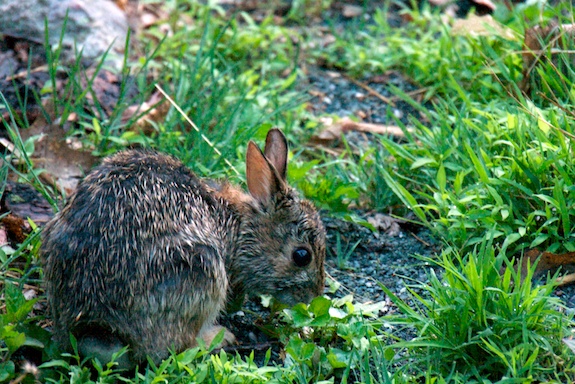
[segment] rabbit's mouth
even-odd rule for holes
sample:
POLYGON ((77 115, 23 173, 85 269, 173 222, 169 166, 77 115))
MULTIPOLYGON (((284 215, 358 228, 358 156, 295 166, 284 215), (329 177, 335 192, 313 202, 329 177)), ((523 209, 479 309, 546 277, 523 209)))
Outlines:
POLYGON ((288 305, 293 306, 299 303, 303 303, 307 304, 311 302, 313 298, 322 294, 324 292, 317 292, 310 286, 300 286, 278 287, 274 295, 273 295, 275 299, 284 304, 288 305))

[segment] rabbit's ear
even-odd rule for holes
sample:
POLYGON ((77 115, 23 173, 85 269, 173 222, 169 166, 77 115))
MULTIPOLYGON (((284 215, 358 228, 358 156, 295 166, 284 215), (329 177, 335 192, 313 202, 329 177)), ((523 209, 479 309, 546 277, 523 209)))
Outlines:
POLYGON ((264 152, 265 156, 276 169, 280 177, 284 182, 286 179, 288 148, 286 137, 282 132, 282 131, 276 128, 272 128, 267 134, 264 152))
POLYGON ((246 160, 246 174, 248 189, 251 195, 262 204, 267 205, 270 203, 272 196, 284 189, 285 189, 285 183, 280 177, 276 169, 264 155, 258 146, 254 142, 250 141, 248 145, 246 160))

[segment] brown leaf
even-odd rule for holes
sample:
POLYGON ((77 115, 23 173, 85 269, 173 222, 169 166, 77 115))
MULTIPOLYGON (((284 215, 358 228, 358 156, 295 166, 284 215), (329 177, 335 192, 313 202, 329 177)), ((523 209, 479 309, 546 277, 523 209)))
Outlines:
POLYGON ((472 0, 475 4, 483 7, 486 8, 491 11, 495 11, 496 7, 496 5, 492 2, 489 0, 472 0))
POLYGON ((44 197, 30 185, 9 181, 6 184, 2 200, 1 212, 9 212, 14 216, 26 220, 30 217, 37 225, 42 226, 50 220, 54 214, 52 207, 44 197))
POLYGON ((146 29, 153 25, 169 19, 170 15, 166 7, 159 3, 145 3, 147 4, 142 4, 138 7, 139 15, 139 27, 142 29, 146 29))
POLYGON ((498 36, 510 40, 517 40, 518 36, 509 28, 504 26, 493 18, 491 15, 479 16, 471 13, 466 19, 456 19, 453 23, 451 31, 451 35, 474 36, 498 36))
MULTIPOLYGON (((39 136, 35 143, 35 150, 32 157, 35 167, 45 170, 48 175, 42 174, 68 193, 72 192, 81 178, 95 165, 98 159, 89 152, 81 150, 81 146, 76 144, 72 139, 66 139, 65 131, 63 127, 55 123, 49 124, 45 117, 41 114, 28 129, 21 132, 24 141, 33 136, 39 136)), ((51 115, 53 122, 57 121, 53 113, 54 108, 47 102, 44 109, 51 115)), ((19 156, 15 152, 14 156, 19 156)))
POLYGON ((529 92, 532 82, 531 76, 537 76, 537 71, 534 70, 538 64, 547 62, 554 58, 549 56, 549 48, 567 48, 570 44, 569 40, 575 39, 575 24, 567 24, 557 25, 556 23, 543 28, 539 25, 526 30, 524 39, 522 56, 523 60, 523 78, 519 85, 520 89, 524 92, 529 92))
POLYGON ((401 232, 400 223, 403 221, 380 213, 376 213, 372 216, 367 218, 367 221, 377 229, 378 231, 383 232, 390 236, 398 236, 401 232))
POLYGON ((151 95, 148 101, 146 101, 139 105, 133 105, 129 107, 122 113, 121 120, 124 123, 128 122, 132 117, 139 115, 136 121, 131 127, 132 131, 148 134, 152 133, 154 128, 151 122, 158 122, 164 119, 168 112, 171 105, 164 99, 159 91, 157 91, 151 95))
POLYGON ((2 247, 8 244, 9 244, 7 231, 4 225, 0 225, 0 247, 2 247))
POLYGON ((18 243, 22 243, 26 238, 31 231, 31 226, 27 221, 20 217, 10 214, 8 214, 1 219, 1 222, 6 230, 7 237, 18 243))
POLYGON ((345 18, 353 18, 359 16, 363 13, 363 7, 355 5, 347 4, 343 5, 342 14, 345 18))
POLYGON ((563 339, 563 342, 570 348, 573 353, 575 353, 575 342, 571 335, 571 337, 563 339))
POLYGON ((542 276, 548 272, 552 274, 558 270, 567 271, 575 267, 575 252, 570 252, 562 254, 556 254, 549 252, 543 252, 537 249, 532 249, 526 252, 525 252, 521 260, 520 270, 522 280, 527 273, 527 264, 533 266, 537 260, 538 262, 534 272, 534 277, 542 276))

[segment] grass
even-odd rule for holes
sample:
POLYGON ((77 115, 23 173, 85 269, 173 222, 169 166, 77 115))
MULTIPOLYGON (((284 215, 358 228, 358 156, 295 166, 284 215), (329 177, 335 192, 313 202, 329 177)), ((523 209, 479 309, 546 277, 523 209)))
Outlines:
MULTIPOLYGON (((531 269, 522 283, 507 261, 533 246, 554 252, 574 251, 575 202, 573 150, 574 131, 575 73, 569 44, 535 67, 529 94, 522 94, 517 86, 522 79, 521 38, 506 38, 497 33, 452 35, 450 24, 428 8, 401 11, 413 20, 400 28, 392 28, 386 19, 393 2, 387 2, 374 14, 372 25, 360 20, 354 27, 340 33, 332 21, 335 43, 309 50, 314 33, 298 28, 331 4, 325 1, 295 1, 285 25, 270 15, 257 22, 246 12, 227 18, 222 8, 181 1, 167 3, 169 35, 164 36, 157 25, 139 37, 148 54, 135 61, 126 60, 120 78, 120 99, 111 112, 95 101, 94 79, 103 68, 104 58, 91 73, 78 61, 65 68, 59 64, 59 50, 47 52, 50 80, 37 97, 51 97, 61 123, 74 113, 78 118, 72 133, 87 149, 100 157, 137 142, 176 155, 201 175, 243 181, 245 145, 250 138, 262 139, 272 125, 286 130, 293 151, 288 179, 329 214, 361 221, 350 214, 349 207, 395 213, 428 227, 447 247, 439 257, 425 260, 443 272, 438 276, 430 272, 429 283, 410 287, 409 305, 384 288, 401 313, 385 317, 378 316, 380 302, 369 306, 356 303, 351 296, 339 300, 326 297, 278 311, 269 329, 284 347, 285 359, 275 362, 268 353, 261 362, 252 355, 233 355, 204 346, 173 355, 159 366, 151 364, 127 379, 110 364, 105 366, 70 355, 59 355, 50 341, 48 332, 39 326, 45 319, 33 307, 42 297, 26 301, 22 288, 40 284, 42 273, 36 256, 40 243, 37 229, 21 244, 0 248, 2 291, 0 318, 0 380, 32 381, 37 369, 46 382, 297 382, 362 382, 366 383, 451 382, 569 382, 575 380, 575 357, 561 339, 572 336, 573 318, 556 296, 554 282, 531 283, 531 269), (345 142, 339 157, 306 145, 311 134, 320 129, 318 117, 308 113, 300 82, 306 75, 304 68, 320 61, 358 78, 391 70, 397 71, 426 92, 418 102, 398 88, 389 87, 421 114, 409 120, 414 129, 401 144, 386 137, 377 138, 371 148, 353 149, 345 142), (123 121, 121 116, 128 106, 149 99, 157 83, 201 130, 195 132, 174 107, 146 133, 128 129, 139 116, 123 121), (40 352, 43 365, 17 371, 18 350, 24 346, 40 352), (408 328, 415 338, 398 341, 397 330, 408 328), (53 85, 63 72, 68 80, 61 93, 53 85), (181 19, 193 20, 193 26, 181 23, 181 19)), ((0 173, 3 181, 9 171, 36 187, 56 208, 59 197, 41 181, 33 163, 34 141, 22 142, 18 133, 29 123, 13 114, 3 125, 22 154, 19 169, 11 165, 14 155, 6 155, 0 173)), ((494 18, 521 37, 529 26, 555 18, 568 24, 573 10, 564 2, 557 6, 519 5, 511 12, 498 8, 494 18)), ((357 244, 342 245, 340 238, 336 246, 338 266, 343 269, 357 244)), ((10 108, 4 99, 1 110, 10 108)))
POLYGON ((546 381, 550 372, 555 372, 560 382, 570 382, 575 374, 573 363, 566 363, 565 358, 570 354, 562 340, 563 336, 569 333, 569 322, 564 315, 564 309, 558 298, 551 297, 555 287, 552 282, 537 286, 532 280, 532 269, 520 284, 520 274, 512 268, 506 268, 508 262, 505 254, 495 255, 491 241, 485 241, 473 252, 463 256, 453 250, 444 252, 438 260, 426 259, 442 268, 444 272, 441 279, 432 273, 428 284, 419 286, 430 298, 425 298, 412 291, 418 305, 416 309, 410 308, 386 288, 388 294, 405 315, 397 318, 398 323, 413 325, 417 330, 417 337, 409 341, 395 344, 394 348, 408 347, 413 351, 412 356, 427 368, 428 373, 445 377, 453 376, 463 381, 487 379, 494 380, 513 378, 519 382, 546 381), (499 272, 504 266, 504 273, 499 272))

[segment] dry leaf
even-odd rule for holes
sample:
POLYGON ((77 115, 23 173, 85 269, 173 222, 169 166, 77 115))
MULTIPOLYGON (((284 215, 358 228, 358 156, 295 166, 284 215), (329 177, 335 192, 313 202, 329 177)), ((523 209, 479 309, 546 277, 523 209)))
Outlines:
POLYGON ((329 33, 327 34, 323 34, 319 41, 319 45, 324 48, 325 48, 334 43, 338 40, 336 38, 333 34, 329 33))
POLYGON ((367 218, 367 221, 377 229, 378 231, 383 232, 390 236, 398 236, 401 232, 400 224, 402 221, 393 217, 379 213, 377 213, 372 216, 367 218))
POLYGON ((153 25, 158 23, 169 19, 170 15, 164 6, 160 3, 150 3, 146 4, 140 4, 139 9, 139 25, 141 29, 146 29, 153 25))
POLYGON ((0 225, 0 247, 2 247, 8 244, 8 237, 6 229, 4 225, 0 225))
POLYGON ((1 222, 6 230, 7 237, 18 243, 22 243, 26 238, 31 231, 32 230, 30 225, 27 221, 20 217, 16 216, 12 214, 9 214, 1 218, 1 222))
MULTIPOLYGON (((567 271, 575 267, 575 252, 570 252, 562 254, 555 254, 550 252, 542 251, 536 249, 532 249, 526 252, 525 252, 521 260, 521 265, 519 266, 521 270, 521 278, 527 275, 527 265, 534 265, 537 260, 538 262, 534 273, 534 277, 541 276, 547 273, 555 273, 560 267, 562 271, 567 271)), ((572 282, 568 279, 563 281, 563 285, 572 282)))
POLYGON ((2 199, 2 206, 0 207, 2 212, 9 212, 15 217, 25 221, 29 218, 33 220, 37 225, 41 226, 48 222, 54 215, 53 208, 45 198, 29 184, 7 181, 2 199))
POLYGON ((571 336, 570 338, 567 338, 563 339, 563 342, 571 349, 574 354, 575 352, 575 341, 574 341, 571 336))
POLYGON ((353 18, 359 16, 363 13, 363 7, 354 5, 346 4, 343 7, 342 11, 342 15, 346 18, 353 18))
POLYGON ((442 6, 447 5, 453 2, 455 0, 429 0, 429 2, 431 5, 438 6, 442 6))
POLYGON ((35 289, 28 288, 24 290, 23 289, 23 294, 26 300, 31 300, 37 297, 37 292, 35 289))
POLYGON ((466 19, 456 19, 453 24, 451 31, 451 35, 460 35, 464 36, 468 35, 473 36, 498 36, 510 40, 517 40, 518 36, 509 28, 504 26, 493 18, 491 15, 479 16, 471 13, 466 19))
POLYGON ((570 42, 566 42, 565 39, 572 41, 575 37, 575 24, 564 24, 560 25, 552 24, 544 28, 537 26, 526 30, 524 39, 522 56, 523 60, 523 78, 519 85, 520 88, 523 92, 528 93, 533 82, 531 76, 537 76, 537 71, 534 70, 538 63, 546 62, 552 58, 548 57, 549 47, 554 48, 564 48, 570 46, 570 42))
POLYGON ((135 115, 141 115, 131 127, 131 130, 135 132, 140 132, 147 135, 153 132, 154 127, 150 122, 158 122, 163 120, 169 111, 170 105, 162 96, 160 92, 157 91, 151 95, 149 100, 139 105, 133 105, 129 107, 122 113, 121 120, 124 124, 128 121, 135 115))
MULTIPOLYGON (((89 152, 71 148, 74 144, 72 140, 66 140, 64 128, 54 123, 49 124, 44 116, 40 115, 29 128, 21 132, 24 141, 33 136, 39 136, 39 138, 35 143, 35 149, 32 158, 36 168, 44 169, 47 174, 41 174, 51 180, 53 180, 58 187, 70 193, 75 189, 79 181, 96 163, 99 160, 89 152)), ((51 116, 53 121, 57 120, 54 115, 54 107, 48 103, 43 107, 51 116)))

